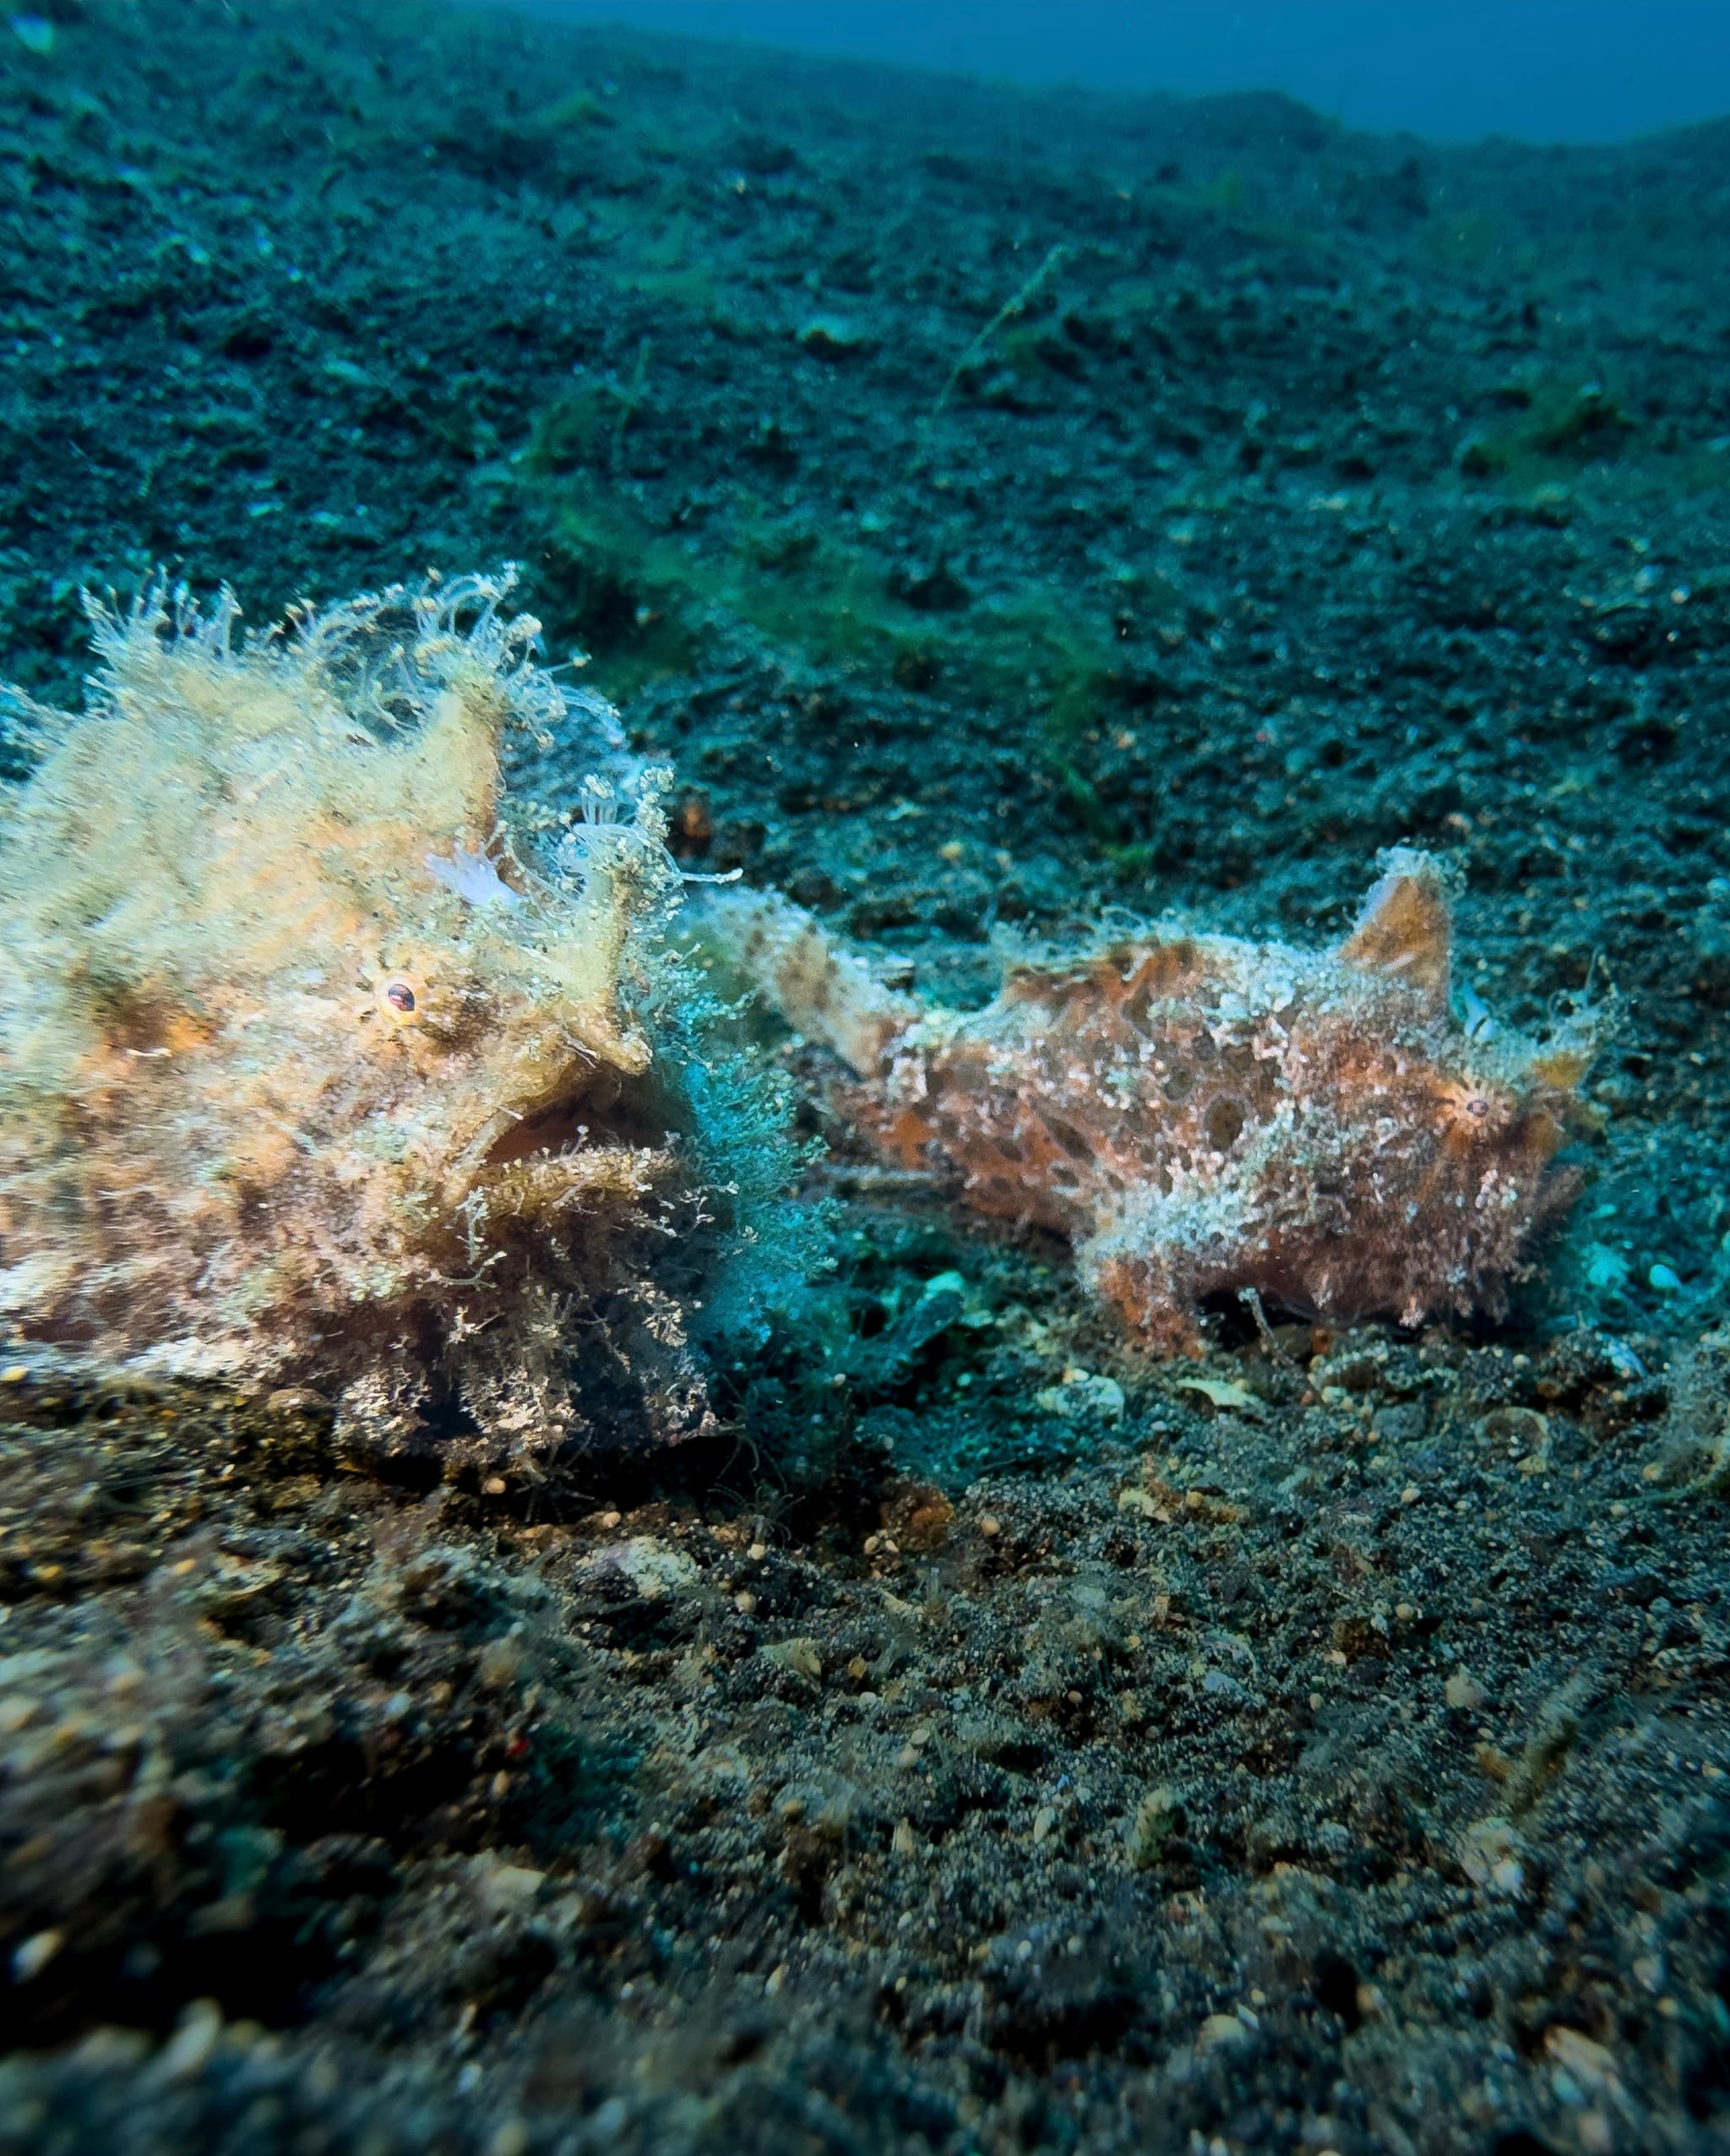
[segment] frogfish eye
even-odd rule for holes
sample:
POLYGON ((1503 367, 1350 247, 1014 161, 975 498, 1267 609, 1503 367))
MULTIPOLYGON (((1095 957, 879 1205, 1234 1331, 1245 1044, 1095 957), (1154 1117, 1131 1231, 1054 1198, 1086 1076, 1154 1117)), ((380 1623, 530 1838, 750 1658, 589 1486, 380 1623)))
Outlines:
POLYGON ((400 980, 394 980, 388 984, 384 992, 384 999, 396 1013, 405 1015, 413 1015, 416 1008, 416 999, 413 990, 406 983, 400 980))
POLYGON ((1469 1097, 1466 1103, 1466 1112, 1476 1119, 1482 1119, 1487 1117, 1490 1111, 1490 1104, 1488 1099, 1481 1095, 1475 1095, 1469 1097))

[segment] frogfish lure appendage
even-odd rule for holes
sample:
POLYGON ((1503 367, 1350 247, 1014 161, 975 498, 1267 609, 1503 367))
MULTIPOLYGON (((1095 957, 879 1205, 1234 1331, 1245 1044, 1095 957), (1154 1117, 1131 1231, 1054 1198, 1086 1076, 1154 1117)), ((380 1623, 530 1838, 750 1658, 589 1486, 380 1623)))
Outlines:
POLYGON ((1058 1232, 1074 1246, 1081 1277, 1143 1344, 1164 1353, 1194 1352, 1203 1298, 1249 1288, 1290 1309, 1341 1320, 1383 1314, 1412 1325, 1438 1313, 1502 1309, 1509 1283, 1526 1274, 1532 1235, 1570 1201, 1575 1179, 1553 1163, 1567 1135, 1592 1042, 1582 1023, 1538 1045, 1489 1025, 1481 1008, 1463 1025, 1450 1006, 1452 906, 1442 866, 1426 852, 1392 849, 1352 932, 1335 950, 1314 951, 1166 927, 1012 965, 991 1004, 966 1014, 928 1009, 884 986, 809 916, 774 895, 717 893, 705 904, 709 937, 797 1031, 832 1050, 849 1070, 846 1108, 879 1155, 899 1166, 933 1172, 974 1211, 1058 1232))

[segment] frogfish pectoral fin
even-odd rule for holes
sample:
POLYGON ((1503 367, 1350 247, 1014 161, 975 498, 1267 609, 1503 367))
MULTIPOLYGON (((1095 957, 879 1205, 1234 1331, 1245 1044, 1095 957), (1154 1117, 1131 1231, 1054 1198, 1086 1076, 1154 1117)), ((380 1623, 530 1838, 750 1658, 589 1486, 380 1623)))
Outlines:
POLYGON ((1167 1253, 1156 1244, 1136 1248, 1109 1233, 1079 1244, 1076 1255, 1080 1275, 1093 1293, 1120 1315, 1136 1344, 1162 1358, 1197 1357, 1204 1352, 1197 1311, 1167 1253))

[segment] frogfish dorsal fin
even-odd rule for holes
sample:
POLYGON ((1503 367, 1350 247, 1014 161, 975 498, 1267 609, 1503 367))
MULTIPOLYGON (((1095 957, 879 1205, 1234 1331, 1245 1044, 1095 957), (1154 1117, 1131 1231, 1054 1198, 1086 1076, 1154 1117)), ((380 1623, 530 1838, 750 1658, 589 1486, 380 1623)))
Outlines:
POLYGON ((1359 918, 1337 954, 1343 961, 1403 983, 1438 1009, 1446 1006, 1450 991, 1453 911, 1443 870, 1433 857, 1414 849, 1395 848, 1380 857, 1382 874, 1369 891, 1359 918))

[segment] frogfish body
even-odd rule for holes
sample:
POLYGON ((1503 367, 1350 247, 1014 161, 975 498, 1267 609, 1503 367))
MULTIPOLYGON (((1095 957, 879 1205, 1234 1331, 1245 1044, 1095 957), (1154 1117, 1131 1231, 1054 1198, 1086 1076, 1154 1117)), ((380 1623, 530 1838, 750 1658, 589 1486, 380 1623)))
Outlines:
POLYGON ((836 1053, 852 1075, 844 1102, 856 1125, 888 1162, 934 1173, 976 1211, 1054 1231, 1074 1244, 1082 1277, 1144 1345, 1167 1354, 1196 1351, 1204 1298, 1250 1288, 1292 1310, 1340 1320, 1386 1314, 1412 1326, 1433 1313, 1501 1309, 1536 1232, 1569 1201, 1574 1178, 1552 1163, 1567 1135, 1591 1045, 1583 1024, 1538 1045, 1456 1017, 1450 1008, 1452 914, 1443 870, 1428 854, 1392 850, 1350 936, 1330 951, 1164 928, 1010 966, 993 1003, 971 1013, 928 1010, 885 987, 808 917, 775 896, 718 893, 709 908, 713 937, 796 1030, 836 1053))
POLYGON ((542 862, 503 798, 507 736, 569 734, 590 708, 533 662, 534 622, 501 612, 509 580, 476 577, 362 597, 242 642, 227 594, 208 615, 157 585, 125 612, 93 607, 101 666, 85 713, 24 712, 36 765, 24 784, 0 789, 0 1336, 108 1370, 324 1391, 357 1442, 493 1457, 595 1439, 631 1412, 651 1437, 679 1435, 707 1413, 673 1299, 658 1286, 652 1257, 699 1206, 650 1042, 629 1008, 632 954, 677 887, 654 803, 573 824, 557 863, 542 862))

